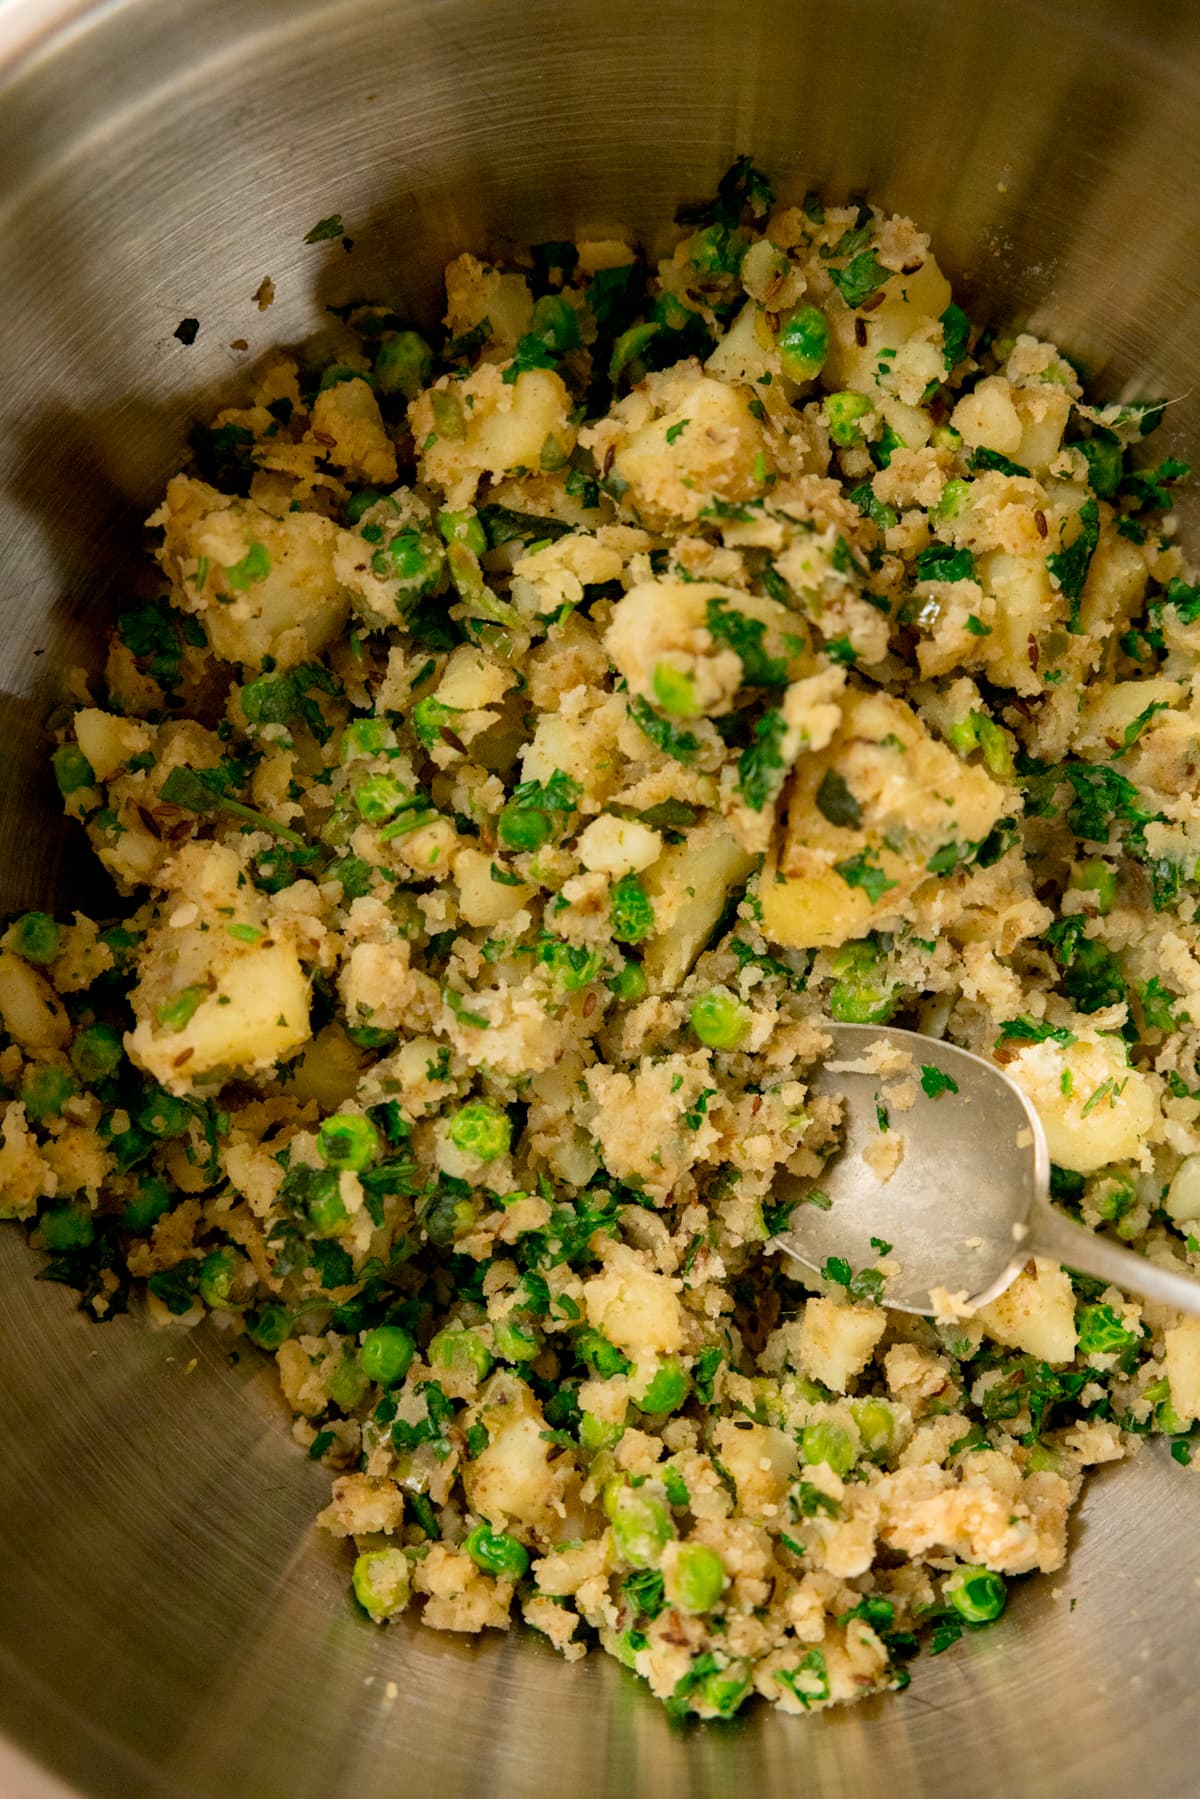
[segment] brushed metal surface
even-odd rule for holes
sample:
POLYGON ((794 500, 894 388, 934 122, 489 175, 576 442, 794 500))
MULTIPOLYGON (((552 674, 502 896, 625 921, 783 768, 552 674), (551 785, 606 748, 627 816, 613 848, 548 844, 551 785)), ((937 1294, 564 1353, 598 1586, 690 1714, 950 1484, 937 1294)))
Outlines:
MULTIPOLYGON (((871 194, 929 227, 962 289, 1058 338, 1107 394, 1166 392, 1178 400, 1164 434, 1173 449, 1197 444, 1194 355, 1200 324, 1200 8, 1182 4, 1006 0, 659 0, 113 0, 97 6, 6 0, 0 26, 0 903, 103 903, 102 890, 55 820, 38 732, 65 667, 88 660, 108 601, 138 578, 139 520, 181 452, 188 415, 201 410, 251 352, 314 329, 327 302, 381 292, 428 312, 446 255, 489 238, 538 238, 623 219, 653 236, 680 196, 705 193, 734 153, 750 148, 782 181, 871 194), (356 247, 303 245, 307 228, 339 209, 356 247), (250 297, 269 272, 279 299, 260 315, 250 297), (171 336, 185 314, 202 321, 192 349, 171 336)), ((412 1791, 440 1799, 811 1793, 913 1799, 952 1784, 983 1798, 1193 1794, 1199 1487, 1153 1451, 1093 1482, 1066 1574, 1021 1586, 1002 1625, 919 1667, 910 1695, 799 1723, 774 1716, 680 1734, 611 1661, 566 1667, 532 1636, 467 1645, 402 1626, 380 1634, 352 1611, 340 1552, 310 1527, 326 1481, 293 1450, 268 1373, 245 1359, 231 1367, 216 1333, 150 1335, 130 1320, 90 1327, 65 1292, 29 1281, 32 1259, 16 1231, 0 1233, 0 1792, 7 1799, 72 1791, 131 1799, 376 1799, 412 1791)))

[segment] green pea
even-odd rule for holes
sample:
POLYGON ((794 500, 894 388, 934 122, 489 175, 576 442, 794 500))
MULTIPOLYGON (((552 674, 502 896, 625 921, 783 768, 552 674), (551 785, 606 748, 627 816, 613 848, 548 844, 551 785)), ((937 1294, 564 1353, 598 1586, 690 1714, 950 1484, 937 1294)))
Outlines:
POLYGON ((699 709, 696 683, 693 677, 666 662, 658 662, 653 669, 652 687, 655 700, 663 710, 674 715, 689 717, 694 716, 699 709))
POLYGON ((605 1510, 609 1514, 614 1541, 622 1558, 633 1567, 658 1567, 664 1547, 676 1534, 674 1523, 665 1503, 644 1487, 634 1488, 619 1478, 608 1483, 604 1497, 605 1510))
POLYGON ((463 544, 476 557, 482 556, 488 548, 487 534, 481 521, 473 511, 441 510, 438 515, 438 529, 447 544, 457 542, 463 544))
POLYGON ((352 494, 345 503, 344 514, 348 525, 353 526, 359 523, 363 516, 384 497, 377 488, 363 488, 352 494))
POLYGON ((369 1330, 364 1337, 358 1352, 361 1366, 368 1378, 384 1386, 390 1386, 404 1380, 415 1354, 415 1343, 409 1332, 397 1325, 382 1325, 369 1330))
POLYGON ((210 1308, 222 1311, 237 1311, 254 1290, 253 1270, 247 1258, 231 1245, 225 1245, 211 1252, 202 1263, 198 1279, 198 1286, 201 1297, 210 1308))
POLYGON ((1094 893, 1097 911, 1102 915, 1109 914, 1115 902, 1117 885, 1117 871, 1112 865, 1098 858, 1090 858, 1075 866, 1072 876, 1072 886, 1077 890, 1094 893))
POLYGON ((428 1359, 431 1366, 463 1374, 482 1384, 493 1368, 493 1357, 484 1342, 472 1330, 450 1327, 437 1333, 429 1344, 428 1359))
POLYGON ((370 564, 372 573, 383 579, 395 580, 398 586, 398 600, 405 602, 417 600, 432 592, 442 577, 444 560, 441 549, 429 536, 414 528, 400 530, 387 544, 373 552, 370 564))
POLYGON ((549 815, 540 808, 523 806, 510 801, 500 813, 497 823, 497 834, 502 844, 517 852, 533 852, 543 847, 552 835, 553 825, 549 815))
POLYGON ((1124 1218, 1136 1202, 1136 1192, 1131 1182, 1118 1175, 1101 1176, 1089 1189, 1087 1196, 1089 1204, 1103 1220, 1114 1223, 1124 1218))
POLYGON ((532 334, 538 336, 552 353, 561 354, 580 347, 581 339, 578 312, 563 295, 547 294, 539 298, 534 305, 531 327, 532 334))
POLYGON ((625 962, 617 974, 609 979, 606 984, 620 1002, 627 1004, 635 1003, 643 998, 648 990, 648 979, 640 963, 630 960, 625 962))
POLYGON ((801 1450, 804 1461, 808 1464, 826 1463, 840 1476, 847 1474, 855 1462, 855 1448, 850 1434, 843 1426, 831 1421, 822 1421, 804 1427, 801 1436, 801 1450))
POLYGON ((73 1067, 86 1086, 108 1078, 115 1072, 123 1057, 122 1037, 114 1028, 105 1024, 95 1024, 79 1032, 70 1046, 69 1054, 73 1067))
POLYGON ((637 876, 631 873, 624 876, 613 885, 610 896, 610 921, 613 938, 616 942, 634 944, 639 943, 653 931, 655 924, 655 913, 653 904, 637 876))
POLYGON ((192 1120, 192 1111, 187 1102, 168 1093, 164 1090, 159 1090, 151 1095, 136 1115, 136 1120, 138 1127, 157 1139, 165 1140, 181 1136, 187 1132, 192 1120))
POLYGON ((971 482, 959 479, 951 479, 946 482, 938 501, 931 510, 930 516, 939 521, 951 520, 958 515, 970 497, 971 482))
POLYGON ((588 1328, 575 1334, 573 1346, 577 1354, 598 1377, 605 1379, 629 1371, 631 1363, 622 1351, 596 1330, 588 1328))
POLYGON ((355 807, 364 821, 370 824, 380 824, 392 819, 412 796, 399 780, 387 773, 376 773, 366 777, 355 786, 353 793, 355 807))
POLYGON ((375 378, 380 393, 389 396, 399 394, 410 401, 429 383, 433 372, 434 360, 432 348, 419 333, 409 330, 400 332, 382 343, 376 355, 374 366, 375 378))
POLYGON ((1035 1443, 1029 1449, 1025 1469, 1030 1473, 1043 1472, 1064 1473, 1064 1458, 1057 1452, 1045 1444, 1035 1443))
POLYGON ((664 1567, 664 1588, 668 1601, 679 1610, 693 1614, 706 1613, 717 1603, 727 1583, 726 1569, 720 1555, 705 1544, 698 1542, 684 1542, 679 1545, 673 1556, 664 1567))
POLYGON ((825 407, 830 437, 833 443, 840 447, 849 447, 862 440, 858 421, 871 411, 872 403, 867 396, 850 391, 844 391, 826 395, 825 407))
POLYGON ((452 1143, 462 1152, 484 1162, 489 1162, 507 1154, 511 1146, 512 1128, 508 1115, 487 1101, 472 1101, 461 1107, 450 1121, 449 1133, 452 1143))
POLYGON ((440 1247, 446 1247, 474 1226, 480 1215, 479 1205, 473 1198, 446 1193, 437 1197, 427 1211, 422 1214, 422 1223, 429 1241, 440 1247))
POLYGON ((1007 1596, 1006 1584, 1002 1576, 985 1568, 976 1566, 963 1566, 954 1571, 945 1584, 944 1593, 948 1602, 967 1623, 978 1624, 989 1622, 999 1617, 1005 1607, 1007 1596))
POLYGON ((471 1558, 481 1570, 491 1575, 517 1581, 527 1572, 530 1559, 528 1551, 516 1538, 506 1533, 493 1531, 488 1525, 481 1523, 472 1530, 465 1540, 464 1547, 471 1558))
POLYGON ((508 1319, 494 1325, 494 1340, 497 1354, 504 1362, 520 1364, 535 1360, 542 1347, 538 1333, 531 1328, 526 1328, 514 1320, 508 1319))
POLYGON ((380 1152, 379 1133, 370 1119, 361 1114, 343 1113, 327 1118, 320 1123, 317 1135, 317 1148, 322 1160, 328 1167, 339 1170, 363 1171, 378 1160, 380 1152))
POLYGON ((639 358, 643 351, 662 328, 659 323, 653 322, 633 326, 618 336, 614 343, 608 369, 608 378, 614 384, 624 369, 639 358))
POLYGON ((179 1031, 185 1027, 208 995, 209 990, 207 985, 196 983, 186 987, 159 1006, 155 1012, 156 1023, 171 1031, 179 1031))
POLYGON ((1077 1315, 1078 1347, 1084 1355, 1119 1353, 1134 1346, 1139 1340, 1137 1332, 1126 1327, 1112 1307, 1104 1304, 1093 1304, 1081 1307, 1077 1315))
POLYGON ((381 1622, 402 1612, 409 1599, 411 1588, 409 1564, 404 1552, 396 1547, 362 1552, 356 1557, 352 1577, 353 1591, 360 1606, 376 1623, 381 1622))
POLYGON ((849 943, 837 951, 832 960, 833 973, 838 977, 829 995, 829 1008, 832 1017, 840 1022, 863 1023, 879 1023, 888 1021, 895 1008, 895 991, 886 976, 886 962, 872 942, 849 943))
POLYGON ((377 754, 394 747, 395 739, 391 726, 385 718, 374 716, 353 719, 346 727, 341 738, 340 760, 344 764, 360 756, 364 757, 377 754))
POLYGON ((781 321, 777 340, 783 375, 799 384, 814 379, 824 366, 830 347, 830 329, 824 313, 815 306, 807 303, 788 312, 781 321))
POLYGON ((930 441, 931 445, 936 448, 948 448, 952 450, 956 450, 961 447, 963 441, 960 433, 952 426, 946 424, 935 427, 931 434, 930 441))
POLYGON ((731 991, 722 986, 710 990, 693 1001, 690 1011, 691 1028, 701 1043, 718 1050, 734 1051, 747 1039, 752 1023, 752 1013, 731 991))
POLYGON ((695 1709, 711 1709, 723 1718, 732 1717, 752 1689, 749 1675, 736 1665, 725 1669, 709 1673, 693 1691, 691 1702, 695 1709))
POLYGON ((309 1183, 305 1197, 305 1207, 310 1224, 318 1235, 337 1235, 350 1225, 350 1219, 340 1192, 339 1174, 331 1168, 315 1172, 309 1183))
POLYGON ((156 1176, 147 1176, 141 1180, 135 1194, 126 1200, 121 1215, 121 1222, 126 1229, 135 1234, 144 1234, 150 1231, 154 1225, 171 1207, 173 1199, 172 1192, 166 1181, 156 1176))
POLYGON ((603 1420, 594 1414, 585 1411, 580 1414, 579 1439, 581 1447, 586 1453, 595 1454, 615 1447, 623 1435, 626 1427, 623 1423, 603 1420))
POLYGON ((327 1379, 326 1384, 329 1395, 334 1404, 346 1414, 352 1413, 365 1397, 369 1382, 356 1353, 350 1345, 346 1344, 343 1349, 342 1357, 327 1379))
POLYGON ((10 928, 7 938, 7 947, 14 953, 30 963, 44 965, 54 961, 60 946, 60 928, 54 919, 42 912, 31 911, 18 918, 10 928))
POLYGON ((56 1253, 88 1247, 94 1241, 95 1231, 91 1212, 84 1206, 65 1205, 44 1212, 38 1222, 46 1249, 56 1253))
POLYGON ((675 1412, 685 1402, 690 1388, 690 1380, 686 1371, 677 1361, 666 1361, 658 1368, 642 1396, 636 1402, 640 1410, 646 1414, 659 1415, 675 1412))
POLYGON ((95 785, 95 778, 93 769, 77 745, 70 743, 62 745, 55 750, 52 757, 52 765, 57 785, 64 798, 76 792, 95 785))
POLYGON ((275 1352, 289 1336, 291 1329, 291 1316, 283 1306, 269 1304, 260 1311, 246 1318, 246 1334, 256 1346, 267 1352, 275 1352))
POLYGON ((851 1401, 851 1411, 862 1440, 864 1454, 872 1461, 884 1460, 892 1450, 895 1437, 895 1416, 888 1403, 875 1397, 851 1401))
POLYGON ((60 1115, 65 1104, 78 1090, 75 1081, 66 1070, 53 1065, 39 1064, 27 1066, 22 1079, 21 1094, 28 1116, 36 1121, 60 1115))
POLYGON ((436 435, 448 441, 460 441, 466 437, 466 418, 457 393, 451 389, 436 388, 429 394, 436 435))

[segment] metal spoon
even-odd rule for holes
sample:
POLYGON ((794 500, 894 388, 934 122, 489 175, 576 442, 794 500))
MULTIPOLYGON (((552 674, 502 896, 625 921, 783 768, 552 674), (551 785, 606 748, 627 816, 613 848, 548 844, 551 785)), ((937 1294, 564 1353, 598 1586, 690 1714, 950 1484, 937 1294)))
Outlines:
POLYGON ((797 1200, 779 1245, 804 1266, 819 1273, 829 1257, 841 1257, 855 1271, 873 1267, 885 1256, 897 1269, 884 1282, 882 1302, 895 1310, 934 1316, 933 1288, 965 1296, 973 1307, 991 1302, 1011 1284, 1033 1255, 1043 1256, 1194 1316, 1200 1316, 1200 1281, 1163 1267, 1066 1218, 1049 1203, 1050 1161, 1043 1128, 1034 1106, 998 1066, 949 1043, 893 1027, 828 1023, 834 1051, 810 1082, 811 1092, 845 1100, 843 1145, 815 1180, 785 1176, 775 1185, 778 1196, 797 1200), (889 1075, 855 1069, 879 1042, 910 1054, 918 1092, 911 1110, 892 1110, 888 1129, 905 1139, 902 1160, 885 1181, 863 1155, 882 1140, 876 1106, 889 1075), (930 1097, 919 1082, 922 1067, 935 1069, 957 1084, 930 1097))

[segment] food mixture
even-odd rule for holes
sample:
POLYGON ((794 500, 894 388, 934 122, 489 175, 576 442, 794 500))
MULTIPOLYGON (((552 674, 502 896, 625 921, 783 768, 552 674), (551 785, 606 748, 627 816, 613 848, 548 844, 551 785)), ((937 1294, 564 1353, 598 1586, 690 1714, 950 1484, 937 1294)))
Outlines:
POLYGON ((1141 448, 1163 405, 1093 405, 1059 349, 967 316, 914 223, 858 205, 781 205, 744 158, 655 269, 626 240, 540 243, 507 269, 462 254, 446 270, 445 336, 432 345, 385 304, 345 308, 331 361, 268 357, 243 403, 217 413, 150 520, 163 597, 119 616, 103 674, 57 718, 57 785, 129 907, 122 918, 20 916, 0 950, 0 1202, 97 1320, 125 1310, 136 1288, 153 1323, 189 1329, 211 1313, 230 1343, 274 1356, 298 1445, 331 1474, 327 1527, 367 1614, 469 1633, 526 1621, 572 1660, 598 1643, 677 1712, 727 1718, 753 1693, 795 1714, 907 1684, 906 1660, 999 1616, 1010 1576, 1059 1569, 1083 1476, 1161 1432, 1186 1466, 1200 1409, 1200 1326, 1040 1260, 979 1315, 928 1321, 887 1311, 888 1243, 865 1269, 834 1257, 812 1278, 779 1252, 781 1170, 819 1186, 841 1107, 807 1091, 829 1020, 903 1023, 995 1058, 1034 1101, 1047 1130, 1060 1206, 1162 1264, 1200 1270, 1199 599, 1169 516, 1182 465, 1141 448))

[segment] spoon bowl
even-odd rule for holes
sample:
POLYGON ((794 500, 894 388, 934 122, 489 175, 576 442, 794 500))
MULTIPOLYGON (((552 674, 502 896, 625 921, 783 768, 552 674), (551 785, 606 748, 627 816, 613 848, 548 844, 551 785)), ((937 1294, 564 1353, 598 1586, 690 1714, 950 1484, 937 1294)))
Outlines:
POLYGON ((795 1260, 820 1275, 832 1256, 849 1265, 852 1277, 877 1268, 883 1276, 882 1303, 894 1310, 937 1316, 986 1305, 1009 1286, 1033 1256, 1043 1256, 1194 1315, 1200 1315, 1200 1283, 1174 1265, 1149 1260, 1067 1218, 1049 1200, 1050 1160, 1043 1128, 1032 1102, 998 1066, 955 1045, 897 1027, 828 1023, 833 1050, 809 1082, 811 1093, 843 1100, 842 1144, 815 1180, 786 1176, 776 1186, 777 1197, 796 1201, 779 1245, 795 1260))

